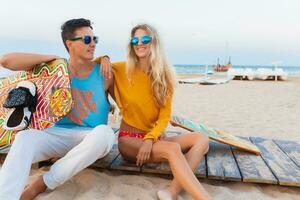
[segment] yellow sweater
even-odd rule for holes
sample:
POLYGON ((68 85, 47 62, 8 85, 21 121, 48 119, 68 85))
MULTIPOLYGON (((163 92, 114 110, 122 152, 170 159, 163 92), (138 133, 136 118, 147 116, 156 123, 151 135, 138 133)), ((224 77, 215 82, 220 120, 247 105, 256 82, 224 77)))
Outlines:
POLYGON ((114 93, 124 121, 129 125, 147 132, 144 139, 152 139, 156 141, 166 128, 168 123, 171 116, 171 103, 172 99, 168 98, 165 105, 163 107, 159 108, 156 103, 153 95, 151 89, 151 84, 150 79, 147 74, 140 69, 136 69, 132 76, 131 83, 127 77, 125 66, 126 62, 118 62, 112 64, 113 69, 115 78, 114 89, 114 93))

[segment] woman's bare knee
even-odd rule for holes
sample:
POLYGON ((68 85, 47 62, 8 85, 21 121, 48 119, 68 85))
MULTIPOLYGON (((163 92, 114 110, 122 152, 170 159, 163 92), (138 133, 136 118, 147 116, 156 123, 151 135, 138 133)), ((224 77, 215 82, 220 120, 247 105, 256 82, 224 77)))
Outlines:
POLYGON ((182 154, 181 148, 179 144, 175 142, 168 142, 164 148, 165 153, 167 157, 167 159, 169 159, 175 156, 183 155, 182 154))
POLYGON ((196 134, 194 140, 195 143, 193 144, 198 145, 202 148, 200 149, 203 149, 203 154, 206 154, 208 152, 209 148, 209 137, 207 135, 200 133, 194 133, 196 134))

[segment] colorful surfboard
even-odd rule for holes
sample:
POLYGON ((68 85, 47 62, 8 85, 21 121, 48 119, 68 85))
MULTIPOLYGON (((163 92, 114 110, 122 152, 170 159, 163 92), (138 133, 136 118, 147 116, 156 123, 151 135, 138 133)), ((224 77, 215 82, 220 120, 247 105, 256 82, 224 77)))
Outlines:
POLYGON ((58 59, 48 63, 38 65, 27 71, 22 71, 16 74, 0 80, 0 150, 10 145, 13 141, 17 131, 9 131, 2 128, 6 116, 10 109, 2 107, 5 101, 9 92, 16 87, 19 82, 27 80, 32 82, 36 85, 37 89, 38 100, 36 110, 33 114, 30 125, 27 127, 30 129, 39 129, 39 130, 47 128, 51 126, 58 121, 69 112, 73 104, 70 87, 70 79, 66 60, 62 59, 58 59))
POLYGON ((206 127, 205 125, 201 124, 197 124, 187 119, 182 118, 177 116, 172 116, 172 118, 170 122, 173 126, 177 126, 192 132, 197 132, 206 133, 209 137, 210 139, 238 148, 238 149, 253 153, 257 155, 260 155, 260 151, 257 146, 252 143, 247 141, 228 133, 212 128, 206 127))

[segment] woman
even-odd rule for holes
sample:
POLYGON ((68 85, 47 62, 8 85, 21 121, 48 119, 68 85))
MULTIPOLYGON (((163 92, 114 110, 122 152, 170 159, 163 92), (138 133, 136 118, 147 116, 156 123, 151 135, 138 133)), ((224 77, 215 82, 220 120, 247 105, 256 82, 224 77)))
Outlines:
POLYGON ((122 113, 122 120, 118 139, 120 152, 124 158, 135 162, 139 166, 149 162, 157 162, 168 161, 173 174, 174 178, 169 187, 165 189, 157 192, 159 199, 176 199, 181 190, 184 189, 195 199, 209 199, 209 196, 197 179, 193 173, 208 150, 208 136, 198 133, 193 133, 161 139, 159 138, 166 128, 171 115, 172 100, 175 84, 175 76, 173 70, 166 60, 157 32, 154 28, 146 24, 142 24, 134 27, 131 32, 131 39, 128 45, 128 58, 127 62, 114 63, 112 66, 115 78, 114 92, 116 101, 122 113))

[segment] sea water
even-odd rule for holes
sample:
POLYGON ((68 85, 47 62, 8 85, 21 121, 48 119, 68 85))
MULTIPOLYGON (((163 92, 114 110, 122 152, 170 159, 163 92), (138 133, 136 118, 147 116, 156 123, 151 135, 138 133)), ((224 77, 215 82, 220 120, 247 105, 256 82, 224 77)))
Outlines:
MULTIPOLYGON (((206 68, 205 65, 174 65, 175 69, 178 74, 203 74, 206 72, 206 68)), ((295 66, 278 66, 277 68, 281 68, 282 69, 290 75, 300 75, 300 65, 299 67, 295 66)), ((269 69, 274 70, 275 68, 274 66, 262 66, 240 65, 234 65, 233 68, 236 69, 242 69, 249 68, 255 71, 259 68, 265 68, 269 69)), ((225 72, 214 72, 213 67, 212 65, 209 65, 207 70, 208 72, 221 73, 221 74, 225 72)))

